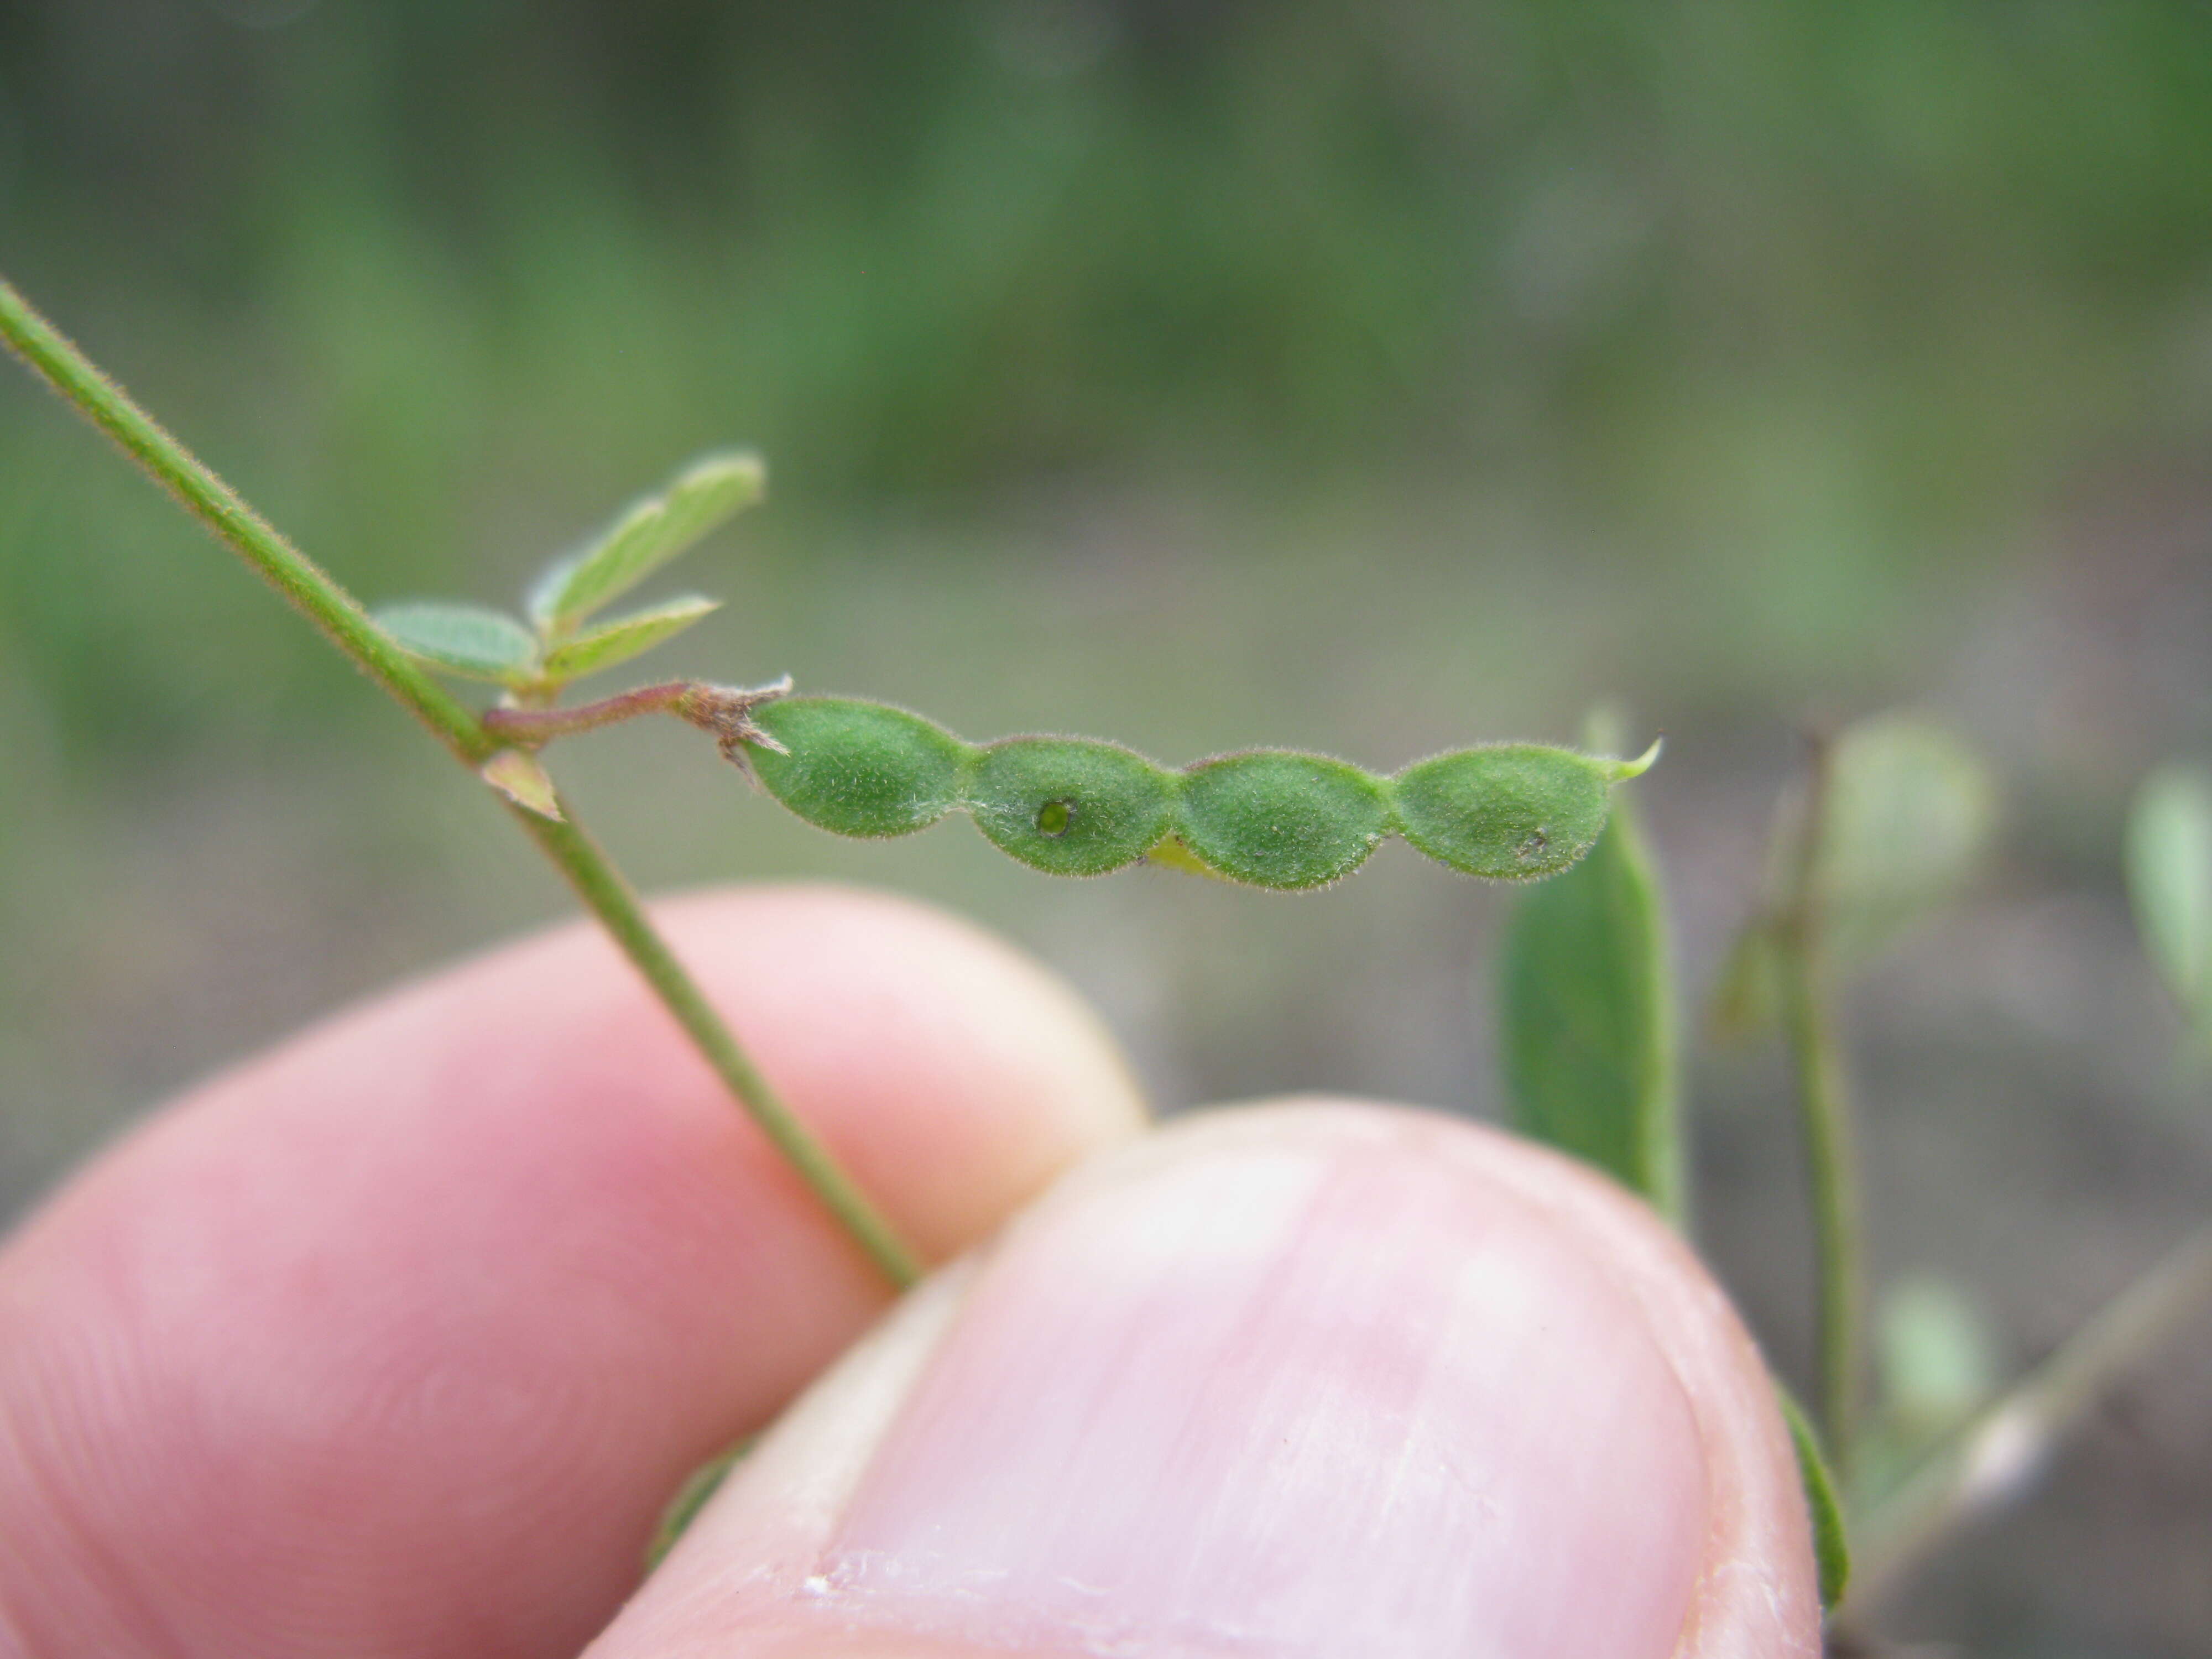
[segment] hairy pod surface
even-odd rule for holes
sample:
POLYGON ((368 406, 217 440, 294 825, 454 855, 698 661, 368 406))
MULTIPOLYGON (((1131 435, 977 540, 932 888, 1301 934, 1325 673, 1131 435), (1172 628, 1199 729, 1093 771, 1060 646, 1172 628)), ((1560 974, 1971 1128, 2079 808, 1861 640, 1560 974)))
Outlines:
POLYGON ((1009 855, 1048 873, 1077 876, 1102 874, 1138 861, 1167 835, 1177 780, 1146 758, 1121 746, 1099 740, 1024 736, 987 745, 972 774, 968 805, 982 833, 1009 855))
POLYGON ((1347 763, 1292 751, 1259 751, 1195 763, 1182 774, 1176 829, 1185 848, 1212 872, 1237 881, 1280 890, 1306 889, 1331 884, 1355 870, 1389 830, 1391 811, 1386 784, 1347 763))
POLYGON ((750 753, 756 773, 769 793, 800 817, 823 829, 848 836, 879 838, 908 834, 927 827, 963 802, 964 775, 974 750, 924 717, 888 705, 851 699, 797 697, 765 703, 753 717, 758 726, 787 748, 786 756, 755 744, 750 753))
POLYGON ((1418 849, 1457 870, 1490 878, 1527 879, 1556 873, 1577 862, 1594 845, 1606 822, 1612 770, 1607 763, 1567 750, 1532 744, 1500 744, 1438 756, 1407 769, 1395 781, 1394 794, 1399 830, 1418 849))
POLYGON ((840 835, 877 838, 915 832, 961 807, 1001 851, 1048 874, 1102 875, 1148 857, 1280 891, 1319 888, 1352 872, 1394 830, 1426 855, 1474 876, 1523 881, 1556 873, 1576 862, 1595 844, 1607 821, 1610 784, 1638 775, 1654 757, 1625 763, 1537 744, 1498 744, 1434 757, 1388 780, 1343 762, 1296 751, 1263 750, 1220 757, 1173 772, 1115 743, 1056 737, 1018 737, 974 746, 909 711, 864 700, 802 696, 764 704, 753 718, 788 754, 753 745, 750 757, 763 787, 803 819, 840 835))

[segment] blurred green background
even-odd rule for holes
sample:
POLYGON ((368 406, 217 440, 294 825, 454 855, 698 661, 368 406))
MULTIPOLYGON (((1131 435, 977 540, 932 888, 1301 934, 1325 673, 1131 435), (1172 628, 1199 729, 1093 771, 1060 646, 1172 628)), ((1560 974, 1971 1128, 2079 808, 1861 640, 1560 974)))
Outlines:
MULTIPOLYGON (((2212 1106, 2170 1071, 2176 1024, 2136 951, 2116 874, 2126 792, 2154 761, 2212 748, 2212 9, 2123 1, 1508 4, 1108 0, 773 6, 677 0, 0 0, 0 268, 356 592, 508 600, 538 562, 696 452, 742 441, 769 456, 774 497, 680 573, 732 604, 656 663, 902 701, 972 736, 1066 728, 1113 736, 1170 761, 1261 742, 1335 750, 1380 769, 1486 736, 1570 739, 1601 696, 1669 737, 1667 763, 1638 788, 1673 885, 1692 1007, 1753 896, 1769 806, 1796 763, 1798 725, 1908 704, 1951 722, 2007 781, 2006 853, 1972 901, 1883 966, 1850 1010, 1867 1103, 1878 1276, 1935 1273, 1971 1288, 2009 1364, 2037 1355, 2202 1213, 2212 1185, 2212 1106)), ((0 1206, 14 1212, 148 1103, 340 1002, 568 908, 495 810, 329 651, 21 374, 0 382, 0 1206)), ((1348 1089, 1494 1114, 1489 955, 1508 900, 1390 848, 1344 888, 1291 900, 1146 872, 1060 885, 1011 866, 959 824, 894 845, 835 842, 788 820, 675 727, 578 740, 558 760, 580 808, 647 884, 814 875, 892 885, 980 915, 1045 957, 1103 1005, 1164 1107, 1290 1088, 1348 1089)), ((2030 1507, 1966 1540, 1896 1609, 1897 1631, 1989 1655, 2212 1654, 2212 1333, 2168 1353, 2093 1423, 2030 1507)), ((1807 1249, 1780 1066, 1697 1049, 1701 1237, 1786 1372, 1805 1375, 1807 1249)))

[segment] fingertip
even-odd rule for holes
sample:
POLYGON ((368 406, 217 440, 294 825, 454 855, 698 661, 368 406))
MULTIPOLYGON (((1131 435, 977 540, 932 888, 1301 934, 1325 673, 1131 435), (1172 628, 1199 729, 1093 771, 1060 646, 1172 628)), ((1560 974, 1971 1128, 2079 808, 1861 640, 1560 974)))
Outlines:
POLYGON ((1066 1181, 979 1257, 933 1282, 791 1413, 605 1638, 606 1659, 723 1651, 858 1656, 894 1638, 960 1651, 1313 1654, 1605 1653, 1613 1659, 1811 1659, 1820 1639, 1809 1545, 1790 1452, 1755 1351, 1706 1273, 1645 1207, 1576 1164, 1466 1123, 1353 1103, 1298 1103, 1187 1118, 1066 1181))

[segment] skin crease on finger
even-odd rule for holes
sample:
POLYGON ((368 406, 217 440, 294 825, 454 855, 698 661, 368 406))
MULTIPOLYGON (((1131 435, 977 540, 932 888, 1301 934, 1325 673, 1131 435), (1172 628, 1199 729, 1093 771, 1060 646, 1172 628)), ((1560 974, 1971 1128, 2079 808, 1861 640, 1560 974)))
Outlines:
MULTIPOLYGON (((732 1103, 613 949, 592 929, 572 926, 495 952, 347 1012, 194 1091, 83 1170, 0 1249, 0 1654, 573 1656, 635 1586, 642 1544, 667 1496, 697 1462, 766 1420, 882 1310, 890 1293, 732 1103)), ((1083 1152, 1139 1132, 1143 1108, 1097 1020, 1056 979, 975 927, 907 901, 845 890, 784 887, 702 896, 658 907, 672 941, 769 1073, 924 1254, 940 1260, 973 1243, 1083 1152)))
POLYGON ((1814 1568, 1795 1460, 1763 1363, 1723 1296, 1688 1249, 1644 1206, 1577 1164, 1488 1129, 1407 1109, 1326 1100, 1199 1113, 1079 1170, 980 1253, 930 1282, 811 1392, 750 1456, 598 1646, 592 1659, 1115 1656, 1116 1659, 1817 1659, 1820 1640, 1814 1568))

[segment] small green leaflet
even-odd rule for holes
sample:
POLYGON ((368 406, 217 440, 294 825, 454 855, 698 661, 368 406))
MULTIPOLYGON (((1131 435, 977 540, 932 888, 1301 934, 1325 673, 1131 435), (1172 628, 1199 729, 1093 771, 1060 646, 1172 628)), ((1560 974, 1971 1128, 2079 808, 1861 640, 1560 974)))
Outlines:
POLYGON ((720 601, 691 594, 602 623, 562 642, 547 653, 544 671, 549 678, 562 681, 580 678, 617 665, 643 653, 686 629, 720 607, 720 601))
POLYGON ((2177 764, 2160 769, 2137 792, 2128 826, 2126 852, 2128 884, 2144 946, 2201 1044, 2212 1050, 2212 776, 2201 769, 2177 764))
POLYGON ((746 452, 706 457, 684 471, 664 494, 642 499, 626 511, 599 541, 550 568, 529 599, 532 617, 550 634, 566 631, 653 573, 740 510, 761 500, 765 489, 765 469, 758 457, 746 452))
POLYGON ((1817 1436, 1798 1403, 1787 1389, 1777 1382, 1774 1389, 1796 1451, 1808 1510, 1818 1573, 1819 1592, 1824 1610, 1832 1610, 1841 1599, 1850 1580, 1850 1557, 1843 1510, 1817 1436))
POLYGON ((1527 891, 1515 908, 1504 945, 1501 977, 1503 1053, 1516 1125, 1522 1132, 1592 1163, 1641 1194, 1679 1225, 1684 1207, 1674 1002, 1662 896, 1629 802, 1616 795, 1611 820, 1589 854, 1575 867, 1527 891))
POLYGON ((644 579, 764 492, 765 471, 758 459, 748 453, 707 456, 684 470, 664 494, 636 501, 596 544, 550 568, 537 584, 528 605, 536 629, 503 613, 477 605, 447 602, 414 602, 386 607, 377 618, 405 651, 447 672, 485 680, 545 700, 573 679, 617 665, 667 640, 718 608, 719 602, 688 594, 578 632, 592 613, 644 579))
POLYGON ((535 675, 538 643, 528 629, 502 612, 470 605, 437 600, 395 604, 375 611, 375 621, 409 653, 458 675, 505 684, 525 682, 535 675))

